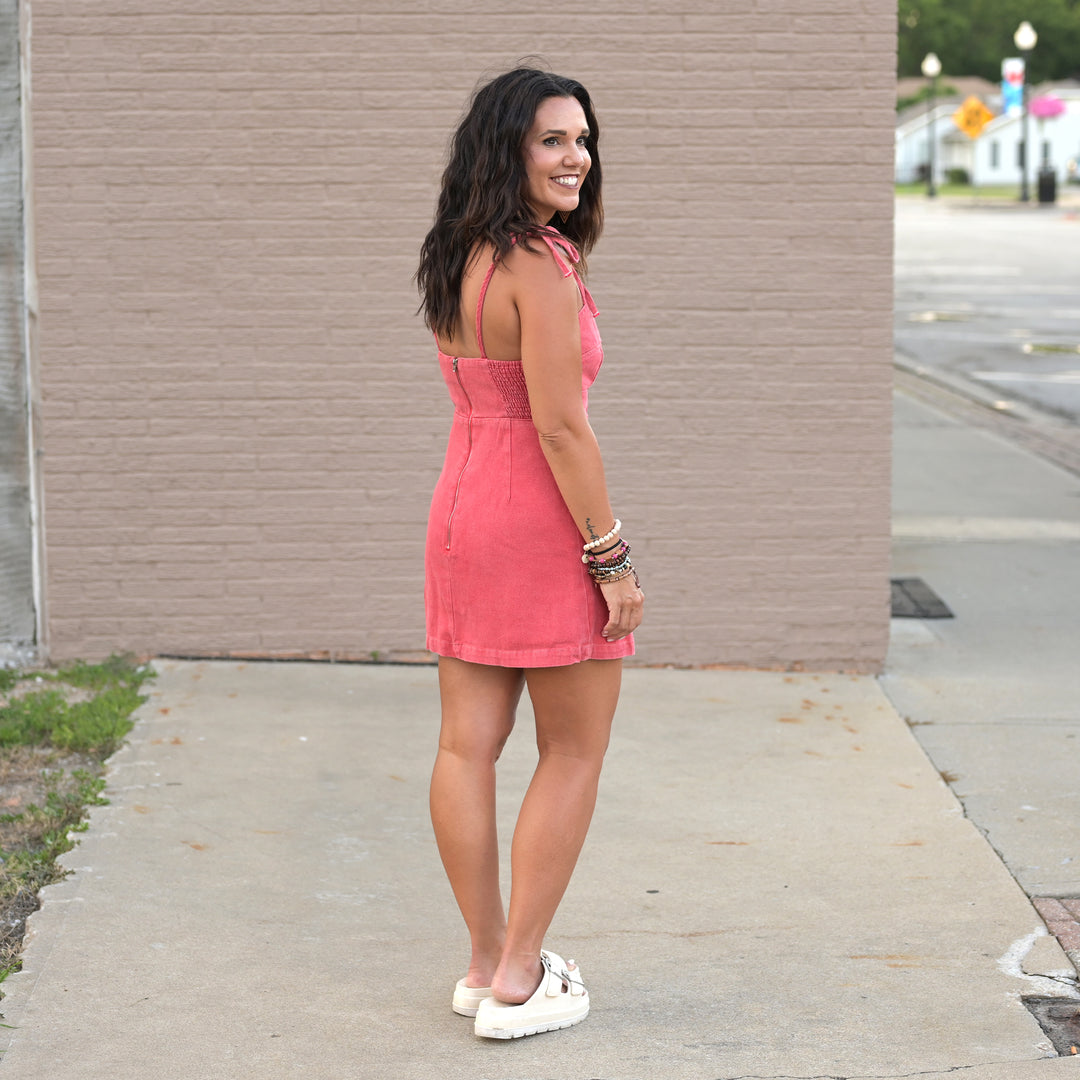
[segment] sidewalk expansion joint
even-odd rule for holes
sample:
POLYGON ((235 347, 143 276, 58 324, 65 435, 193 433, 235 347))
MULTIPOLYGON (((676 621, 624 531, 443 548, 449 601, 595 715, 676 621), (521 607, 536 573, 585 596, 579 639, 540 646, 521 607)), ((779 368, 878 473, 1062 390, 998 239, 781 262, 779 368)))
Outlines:
MULTIPOLYGON (((963 819, 971 824, 980 835, 1020 890, 1029 897, 1040 916, 1046 921, 1046 916, 1009 864, 1003 851, 995 843, 989 827, 978 822, 971 816, 964 796, 957 789, 961 777, 947 769, 939 769, 933 757, 916 732, 916 727, 933 726, 938 722, 923 721, 901 712, 890 694, 888 684, 879 676, 878 681, 887 699, 900 716, 911 733, 914 741, 954 798, 963 819)), ((1079 973, 1080 965, 1077 961, 1080 956, 1080 927, 1078 927, 1078 938, 1072 954, 1063 942, 1063 947, 1079 973)), ((1071 917, 1065 911, 1065 918, 1071 917)), ((1077 908, 1080 912, 1080 901, 1077 908)), ((1051 926, 1051 932, 1056 933, 1051 926)))

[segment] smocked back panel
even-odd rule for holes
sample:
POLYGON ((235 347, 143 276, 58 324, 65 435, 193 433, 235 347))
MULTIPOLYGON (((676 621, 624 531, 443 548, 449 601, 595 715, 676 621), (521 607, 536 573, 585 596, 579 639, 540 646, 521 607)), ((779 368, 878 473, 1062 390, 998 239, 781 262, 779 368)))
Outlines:
MULTIPOLYGON (((451 397, 458 411, 474 418, 500 415, 515 419, 531 419, 527 387, 520 360, 494 360, 487 357, 482 334, 482 315, 487 292, 498 261, 497 255, 493 258, 482 282, 476 306, 475 327, 480 357, 454 357, 439 350, 440 361, 451 397)), ((583 395, 596 376, 603 355, 595 323, 596 306, 579 274, 562 256, 567 255, 574 263, 579 260, 578 251, 564 238, 541 233, 564 277, 573 276, 585 302, 579 312, 582 344, 583 395)))

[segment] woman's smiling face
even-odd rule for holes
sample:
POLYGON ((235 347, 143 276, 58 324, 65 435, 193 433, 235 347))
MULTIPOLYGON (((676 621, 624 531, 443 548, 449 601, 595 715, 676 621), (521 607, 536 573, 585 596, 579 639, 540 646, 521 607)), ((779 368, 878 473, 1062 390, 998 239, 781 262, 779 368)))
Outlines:
POLYGON ((549 97, 542 101, 535 115, 533 126, 526 138, 523 153, 527 180, 526 199, 538 223, 545 224, 557 213, 568 213, 578 206, 580 189, 592 162, 585 143, 589 133, 582 107, 574 97, 549 97))

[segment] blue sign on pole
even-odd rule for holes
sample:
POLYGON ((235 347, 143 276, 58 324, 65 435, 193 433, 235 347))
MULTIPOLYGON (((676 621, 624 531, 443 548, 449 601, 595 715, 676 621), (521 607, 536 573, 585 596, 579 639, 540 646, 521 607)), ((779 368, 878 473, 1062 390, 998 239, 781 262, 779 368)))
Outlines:
POLYGON ((1023 111, 1023 93, 1025 77, 1025 62, 1023 58, 1008 58, 1002 61, 1002 113, 1011 116, 1020 116, 1023 111))

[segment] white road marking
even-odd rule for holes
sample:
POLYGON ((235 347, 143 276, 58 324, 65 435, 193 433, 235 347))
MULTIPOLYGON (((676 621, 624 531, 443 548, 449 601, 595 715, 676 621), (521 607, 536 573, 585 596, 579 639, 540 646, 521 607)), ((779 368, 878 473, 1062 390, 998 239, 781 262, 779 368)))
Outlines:
POLYGON ((1080 384, 1080 371, 1071 371, 1042 373, 1034 372, 981 371, 970 373, 971 377, 990 382, 1006 383, 1011 382, 1035 382, 1065 384, 1080 384))
POLYGON ((1035 519, 945 516, 903 516, 894 518, 892 526, 893 538, 969 541, 1067 541, 1080 540, 1080 521, 1035 519))

